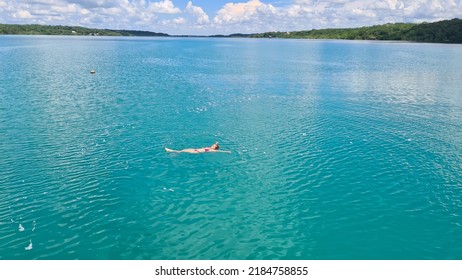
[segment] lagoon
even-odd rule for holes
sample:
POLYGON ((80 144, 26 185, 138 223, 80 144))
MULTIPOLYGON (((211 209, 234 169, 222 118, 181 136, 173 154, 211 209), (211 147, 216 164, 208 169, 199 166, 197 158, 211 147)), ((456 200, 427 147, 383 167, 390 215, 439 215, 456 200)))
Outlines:
POLYGON ((349 259, 461 259, 462 248, 462 45, 322 40, 289 40, 194 38, 142 38, 27 36, 0 36, 0 259, 349 259), (215 141, 232 154, 166 154, 164 146, 176 149, 207 146, 215 141))

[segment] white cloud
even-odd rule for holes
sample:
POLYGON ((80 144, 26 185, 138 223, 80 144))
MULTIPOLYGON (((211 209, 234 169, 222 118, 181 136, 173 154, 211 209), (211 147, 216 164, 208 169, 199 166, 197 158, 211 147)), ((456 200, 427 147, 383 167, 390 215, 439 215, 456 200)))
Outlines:
POLYGON ((403 8, 401 8, 404 17, 412 19, 438 19, 452 17, 461 16, 462 10, 462 2, 457 3, 453 0, 418 0, 416 1, 403 1, 403 8))
POLYGON ((79 10, 77 5, 73 4, 67 4, 69 5, 57 6, 53 6, 51 9, 51 11, 56 12, 62 14, 75 13, 79 10))
POLYGON ((16 18, 25 19, 31 19, 35 17, 31 15, 29 11, 24 10, 20 10, 15 13, 12 15, 16 18))
POLYGON ((216 17, 214 18, 214 22, 219 25, 224 24, 228 24, 245 22, 260 18, 261 16, 270 15, 274 15, 276 12, 276 8, 270 4, 265 4, 259 0, 251 0, 245 3, 238 3, 236 4, 232 3, 228 3, 221 9, 217 13, 216 17))
POLYGON ((185 11, 185 12, 189 14, 195 18, 195 22, 200 25, 204 25, 209 23, 210 22, 209 17, 204 11, 201 7, 195 6, 193 5, 191 1, 190 0, 187 4, 185 11))
POLYGON ((148 4, 147 6, 148 10, 155 13, 174 14, 181 13, 181 11, 179 8, 175 7, 172 1, 170 0, 162 0, 164 1, 157 2, 153 2, 148 4))
POLYGON ((393 10, 402 9, 404 8, 404 3, 402 1, 394 0, 386 0, 388 1, 383 1, 388 5, 389 9, 393 11, 393 10))
POLYGON ((296 30, 317 28, 338 27, 352 27, 379 24, 391 22, 412 22, 433 21, 458 17, 462 17, 462 1, 450 0, 376 0, 343 0, 325 1, 303 0, 294 0, 290 5, 278 8, 279 13, 285 15, 280 19, 281 25, 281 29, 290 30, 296 30), (284 20, 284 17, 291 18, 291 21, 284 20))
POLYGON ((162 24, 167 26, 171 25, 175 25, 176 26, 185 24, 188 21, 185 18, 181 17, 177 18, 176 18, 169 20, 164 20, 163 19, 162 24))
MULTIPOLYGON (((115 0, 64 0, 63 2, 66 2, 72 4, 76 4, 84 8, 90 9, 95 8, 111 8, 119 6, 121 3, 121 1, 115 0)), ((55 3, 60 2, 62 1, 56 0, 29 0, 29 2, 53 2, 53 4, 57 4, 55 3)))
POLYGON ((162 20, 161 25, 170 30, 165 32, 171 34, 187 34, 206 35, 211 33, 211 28, 212 28, 209 16, 205 12, 202 8, 193 4, 192 1, 188 1, 187 5, 182 12, 181 17, 170 19, 166 19, 162 20))
POLYGON ((18 2, 15 0, 0 0, 0 5, 8 8, 0 10, 0 18, 3 22, 10 23, 33 23, 48 24, 79 25, 98 28, 125 29, 140 29, 157 31, 158 27, 162 26, 162 22, 161 17, 183 13, 181 9, 175 6, 171 0, 65 0, 25 0, 18 2))

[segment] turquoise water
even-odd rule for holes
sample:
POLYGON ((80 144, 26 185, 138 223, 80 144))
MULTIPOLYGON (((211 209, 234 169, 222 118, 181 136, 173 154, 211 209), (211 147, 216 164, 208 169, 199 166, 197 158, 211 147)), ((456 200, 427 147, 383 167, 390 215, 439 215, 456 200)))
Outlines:
POLYGON ((0 40, 0 259, 462 259, 462 45, 334 41, 179 38, 106 38, 2 36, 0 40), (177 149, 207 146, 218 140, 223 150, 231 150, 232 154, 166 154, 163 146, 177 149))

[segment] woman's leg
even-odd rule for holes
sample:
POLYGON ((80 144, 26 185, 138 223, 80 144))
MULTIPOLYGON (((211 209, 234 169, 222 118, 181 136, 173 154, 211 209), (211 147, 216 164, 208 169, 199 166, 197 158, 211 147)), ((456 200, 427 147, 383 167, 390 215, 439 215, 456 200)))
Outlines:
POLYGON ((200 153, 196 150, 198 149, 190 149, 176 150, 170 149, 165 147, 166 152, 171 152, 180 153, 184 152, 185 153, 200 153))
POLYGON ((196 149, 195 149, 187 148, 189 149, 184 149, 177 152, 192 153, 198 153, 200 152, 196 149))

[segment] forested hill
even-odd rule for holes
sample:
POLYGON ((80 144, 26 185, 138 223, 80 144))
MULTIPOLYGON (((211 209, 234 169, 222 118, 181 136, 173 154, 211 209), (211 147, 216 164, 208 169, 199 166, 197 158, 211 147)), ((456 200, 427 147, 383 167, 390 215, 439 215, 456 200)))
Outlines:
POLYGON ((250 35, 250 37, 259 38, 291 38, 314 39, 336 39, 359 40, 387 40, 425 42, 444 43, 462 43, 462 19, 457 19, 447 20, 431 23, 422 23, 418 24, 404 23, 399 23, 379 25, 357 28, 325 29, 305 31, 285 32, 270 32, 250 35))
POLYGON ((0 34, 35 35, 75 35, 98 36, 169 36, 168 34, 145 31, 124 30, 97 29, 74 26, 61 26, 39 25, 27 25, 5 24, 0 24, 0 34))
MULTIPOLYGON (((413 23, 391 23, 387 24, 356 28, 321 29, 317 30, 285 32, 270 32, 255 34, 247 34, 215 35, 210 37, 240 37, 263 38, 289 38, 312 39, 335 39, 358 40, 382 40, 405 41, 445 43, 462 43, 462 19, 455 19, 429 23, 411 24, 413 23)), ((0 34, 44 35, 71 35, 116 36, 170 36, 169 34, 144 31, 124 30, 96 29, 72 26, 27 25, 5 24, 0 24, 0 34)))

